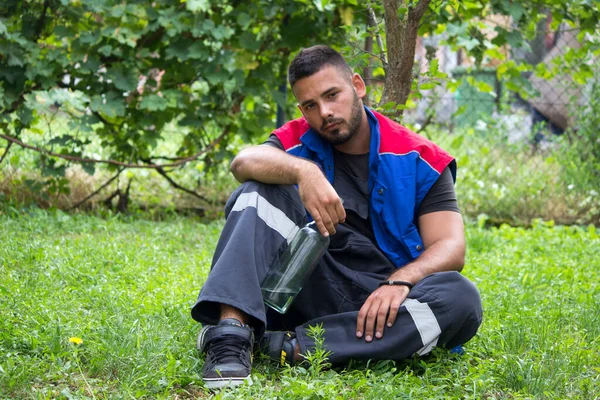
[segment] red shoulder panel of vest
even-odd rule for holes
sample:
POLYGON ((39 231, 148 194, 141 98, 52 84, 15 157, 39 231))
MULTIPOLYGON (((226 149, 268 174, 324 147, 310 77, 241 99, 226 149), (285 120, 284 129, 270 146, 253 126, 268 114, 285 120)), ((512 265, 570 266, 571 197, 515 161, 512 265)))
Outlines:
POLYGON ((278 138, 281 142, 285 150, 295 146, 301 143, 300 138, 304 133, 310 129, 308 122, 302 117, 288 122, 273 132, 278 138))
POLYGON ((380 144, 379 153, 389 153, 397 155, 404 155, 413 152, 417 152, 424 161, 440 174, 444 169, 453 159, 448 153, 432 142, 383 115, 374 111, 372 111, 378 120, 380 127, 380 144))

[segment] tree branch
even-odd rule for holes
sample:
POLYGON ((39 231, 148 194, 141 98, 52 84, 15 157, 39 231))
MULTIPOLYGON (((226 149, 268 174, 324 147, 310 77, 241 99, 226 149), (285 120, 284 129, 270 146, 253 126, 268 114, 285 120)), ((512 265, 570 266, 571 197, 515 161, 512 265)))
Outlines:
POLYGON ((8 142, 8 144, 1 158, 0 159, 0 164, 2 164, 2 163, 6 157, 13 143, 12 142, 8 142))
POLYGON ((191 156, 181 158, 176 162, 165 164, 135 164, 127 163, 115 160, 103 160, 87 158, 55 153, 44 149, 27 144, 14 137, 2 134, 0 134, 0 137, 8 141, 16 144, 24 148, 30 149, 43 154, 80 163, 100 163, 114 165, 128 168, 151 169, 174 167, 182 165, 186 163, 197 159, 212 149, 225 137, 229 134, 229 127, 224 130, 225 131, 205 148, 201 151, 191 156))
POLYGON ((409 18, 414 21, 419 22, 428 8, 430 1, 431 0, 419 0, 419 1, 415 7, 410 10, 409 11, 409 18))
POLYGON ((37 42, 42 32, 44 25, 44 21, 46 17, 47 10, 49 7, 50 0, 45 0, 43 5, 43 9, 42 14, 35 27, 34 36, 34 42, 37 42))
POLYGON ((136 44, 136 49, 140 49, 143 48, 146 43, 146 42, 150 41, 150 43, 151 43, 162 38, 164 35, 166 31, 164 27, 161 27, 155 31, 151 32, 148 32, 147 34, 140 38, 136 44))
POLYGON ((376 32, 376 38, 380 51, 380 57, 379 57, 383 64, 384 68, 388 65, 382 39, 380 34, 377 29, 378 25, 376 18, 375 12, 371 6, 370 0, 367 5, 368 13, 367 18, 369 26, 373 28, 376 32))
POLYGON ((357 45, 353 43, 351 43, 349 44, 360 52, 368 54, 377 59, 381 61, 384 66, 386 65, 386 60, 381 58, 381 56, 373 53, 374 52, 369 51, 366 49, 364 49, 357 45))
POLYGON ((122 172, 125 168, 120 168, 116 175, 111 178, 96 190, 86 197, 74 205, 67 209, 67 211, 69 211, 79 207, 90 199, 96 195, 106 187, 112 183, 122 172))
POLYGON ((206 202, 210 202, 207 198, 190 189, 184 187, 180 185, 176 182, 166 173, 162 167, 160 167, 156 168, 156 170, 159 174, 163 176, 173 187, 179 190, 183 191, 196 197, 206 202))

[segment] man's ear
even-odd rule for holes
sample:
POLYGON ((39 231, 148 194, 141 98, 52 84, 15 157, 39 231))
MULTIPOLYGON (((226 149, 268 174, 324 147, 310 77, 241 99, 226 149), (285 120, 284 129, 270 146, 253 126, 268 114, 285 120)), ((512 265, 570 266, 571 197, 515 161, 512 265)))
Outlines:
POLYGON ((354 73, 351 80, 358 97, 362 99, 362 98, 366 96, 366 85, 364 81, 361 76, 357 73, 354 73))

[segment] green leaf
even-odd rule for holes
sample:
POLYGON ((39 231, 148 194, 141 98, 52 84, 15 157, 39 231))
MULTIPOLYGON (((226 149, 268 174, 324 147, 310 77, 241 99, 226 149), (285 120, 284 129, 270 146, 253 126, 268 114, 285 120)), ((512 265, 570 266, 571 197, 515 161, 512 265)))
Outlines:
POLYGON ((514 1, 504 0, 504 6, 512 17, 513 17, 514 21, 519 21, 524 14, 525 10, 519 1, 514 1))
POLYGON ((403 21, 404 20, 406 15, 408 12, 408 8, 406 5, 402 4, 399 5, 397 12, 397 17, 401 20, 403 21))
POLYGON ((208 93, 210 89, 209 85, 204 79, 200 78, 198 80, 194 81, 194 82, 191 86, 192 92, 200 96, 204 95, 208 93))
POLYGON ((110 15, 116 18, 120 19, 125 13, 125 9, 126 5, 124 4, 118 4, 110 8, 110 15))
POLYGON ((29 126, 34 120, 33 110, 26 106, 23 106, 18 108, 17 115, 19 119, 19 120, 23 126, 29 126))
POLYGON ((210 4, 209 0, 186 0, 186 9, 194 13, 205 12, 209 10, 210 8, 210 4))
POLYGON ((118 65, 108 70, 107 75, 113 82, 116 88, 126 92, 132 91, 137 87, 138 83, 138 75, 134 68, 129 68, 122 65, 118 65))
POLYGON ((46 144, 51 145, 57 145, 64 146, 70 142, 73 138, 72 136, 68 135, 64 135, 62 136, 53 138, 46 144))
POLYGON ((521 47, 524 42, 523 37, 521 33, 516 31, 509 31, 506 38, 507 39, 507 43, 513 48, 517 48, 521 47))
POLYGON ((424 90, 429 90, 439 86, 439 83, 434 81, 430 81, 424 83, 419 86, 419 89, 424 90))
POLYGON ((480 44, 479 40, 478 40, 474 38, 467 39, 467 38, 460 37, 458 40, 458 45, 463 47, 470 51, 472 50, 480 44))
POLYGON ((6 26, 0 18, 0 35, 4 35, 8 34, 8 30, 6 26))
POLYGON ((450 147, 453 149, 460 149, 463 143, 464 139, 464 135, 457 135, 453 140, 451 143, 450 147))
POLYGON ((214 38, 218 40, 223 40, 229 38, 236 32, 231 28, 227 26, 221 25, 215 29, 211 30, 211 33, 214 38))
POLYGON ((436 59, 433 59, 430 63, 428 71, 431 75, 435 76, 438 73, 439 69, 439 61, 436 57, 436 59))
POLYGON ((255 51, 259 49, 260 47, 260 43, 253 34, 249 31, 246 31, 240 35, 239 38, 240 47, 250 51, 255 51))
POLYGON ((11 66, 22 67, 24 64, 23 58, 22 60, 23 55, 20 51, 16 50, 13 50, 8 53, 8 66, 11 66))
POLYGON ((97 51, 106 57, 110 56, 112 52, 112 46, 108 44, 102 46, 100 46, 97 51))
POLYGON ((210 52, 209 51, 202 42, 198 41, 195 41, 188 49, 187 56, 189 59, 206 60, 210 56, 210 52))
POLYGON ((142 109, 150 111, 164 111, 167 107, 167 100, 155 94, 150 94, 144 96, 141 101, 139 107, 142 109))
POLYGON ((247 13, 243 12, 239 13, 236 19, 237 23, 241 26, 242 29, 247 29, 251 22, 252 22, 252 18, 247 13))
POLYGON ((57 161, 52 158, 48 158, 44 164, 42 171, 43 176, 50 176, 61 177, 65 176, 66 169, 66 165, 56 165, 57 161))
POLYGON ((108 92, 104 97, 100 95, 96 95, 92 97, 90 104, 90 108, 94 111, 98 112, 111 119, 124 116, 126 112, 123 96, 115 92, 108 92))

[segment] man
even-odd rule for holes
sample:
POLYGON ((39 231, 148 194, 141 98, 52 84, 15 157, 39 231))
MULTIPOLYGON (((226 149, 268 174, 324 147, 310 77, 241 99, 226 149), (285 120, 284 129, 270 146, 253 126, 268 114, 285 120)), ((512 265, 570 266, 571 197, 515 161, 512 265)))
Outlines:
POLYGON ((198 338, 198 348, 207 353, 202 377, 209 389, 241 383, 250 375, 254 335, 258 338, 261 350, 273 358, 292 365, 302 360, 301 354, 314 348, 314 340, 307 335, 309 325, 323 324, 325 348, 331 352, 330 361, 337 365, 352 359, 399 359, 429 352, 436 346, 454 347, 467 341, 476 333, 481 321, 481 304, 477 288, 458 272, 463 268, 465 250, 464 229, 453 188, 456 165, 452 157, 437 146, 385 117, 362 106, 366 88, 361 76, 353 73, 339 53, 326 46, 315 46, 301 51, 289 65, 288 78, 303 118, 289 122, 274 132, 265 144, 243 150, 232 160, 231 171, 242 184, 232 195, 226 206, 227 220, 214 256, 212 269, 192 311, 193 318, 205 325, 198 338), (329 248, 287 313, 282 315, 264 307, 259 285, 284 244, 312 217, 323 236, 330 236, 329 248))

